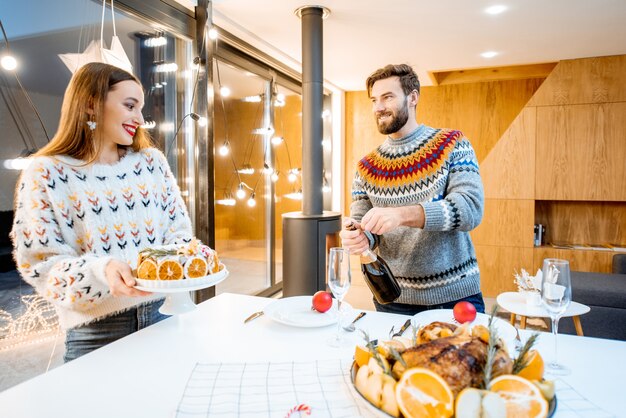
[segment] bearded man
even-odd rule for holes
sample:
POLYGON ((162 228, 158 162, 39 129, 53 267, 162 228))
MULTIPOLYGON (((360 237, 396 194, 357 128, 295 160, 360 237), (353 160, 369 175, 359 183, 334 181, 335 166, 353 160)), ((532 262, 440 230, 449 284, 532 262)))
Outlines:
POLYGON ((358 162, 352 189, 351 219, 345 219, 345 225, 355 222, 356 230, 342 230, 340 234, 344 246, 354 254, 359 254, 369 248, 376 249, 381 257, 386 261, 401 287, 401 294, 395 302, 382 305, 374 300, 377 311, 412 315, 428 309, 452 309, 457 302, 464 300, 474 304, 478 312, 484 312, 484 303, 480 287, 480 277, 476 256, 469 232, 479 225, 482 218, 484 200, 482 183, 475 153, 469 141, 457 130, 432 128, 416 122, 416 109, 420 92, 419 78, 409 65, 386 65, 368 77, 366 84, 378 130, 387 137, 383 143, 358 162))

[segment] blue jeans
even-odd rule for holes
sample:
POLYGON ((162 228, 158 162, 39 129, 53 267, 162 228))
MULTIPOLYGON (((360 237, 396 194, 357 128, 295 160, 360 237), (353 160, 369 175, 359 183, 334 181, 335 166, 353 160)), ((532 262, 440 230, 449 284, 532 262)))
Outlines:
POLYGON ((67 330, 66 334, 64 362, 68 362, 119 339, 158 322, 169 317, 158 312, 159 309, 163 302, 161 299, 147 304, 135 307, 123 312, 101 319, 89 324, 67 330))
POLYGON ((374 303, 377 311, 391 313, 407 315, 413 315, 427 310, 442 309, 452 309, 457 302, 466 301, 472 303, 476 309, 478 313, 485 313, 485 305, 481 291, 477 294, 457 300, 436 305, 417 305, 398 303, 380 304, 374 299, 374 303))

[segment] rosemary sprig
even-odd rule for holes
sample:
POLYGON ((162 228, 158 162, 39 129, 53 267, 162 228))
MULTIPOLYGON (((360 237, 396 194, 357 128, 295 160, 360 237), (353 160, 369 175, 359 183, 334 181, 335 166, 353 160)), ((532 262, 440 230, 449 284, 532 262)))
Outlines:
POLYGON ((493 366, 497 352, 498 348, 499 337, 495 328, 493 319, 497 311, 497 305, 494 305, 489 318, 488 324, 489 340, 487 350, 487 356, 485 365, 483 370, 484 374, 481 389, 488 389, 491 379, 493 371, 493 366))
POLYGON ((161 257, 169 255, 176 255, 178 250, 174 249, 167 249, 169 250, 162 249, 158 249, 148 248, 141 251, 139 253, 147 257, 161 257))
POLYGON ((512 373, 517 374, 527 366, 528 366, 528 362, 527 355, 532 348, 535 344, 539 336, 539 333, 533 333, 528 339, 525 343, 520 350, 516 359, 514 360, 513 365, 512 373))
POLYGON ((400 364, 404 367, 405 371, 408 367, 406 362, 399 352, 399 351, 394 348, 394 347, 390 347, 388 348, 390 353, 396 361, 400 362, 400 364))
POLYGON ((363 330, 359 330, 362 332, 366 345, 366 347, 379 366, 380 366, 384 373, 391 376, 391 370, 388 363, 383 362, 382 358, 372 340, 370 340, 368 333, 363 330))

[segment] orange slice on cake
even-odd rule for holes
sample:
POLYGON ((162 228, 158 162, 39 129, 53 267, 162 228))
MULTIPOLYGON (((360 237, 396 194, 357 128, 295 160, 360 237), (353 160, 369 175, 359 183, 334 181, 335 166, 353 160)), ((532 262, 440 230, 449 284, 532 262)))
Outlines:
POLYGON ((147 258, 142 261, 137 270, 137 277, 141 279, 150 280, 156 280, 157 276, 157 265, 155 261, 149 258, 147 258))
POLYGON ((160 262, 158 266, 158 280, 178 280, 182 279, 183 275, 183 267, 177 260, 167 259, 160 262))
POLYGON ((190 257, 185 264, 185 271, 186 277, 191 279, 198 278, 206 276, 207 272, 207 262, 203 259, 199 257, 190 257))

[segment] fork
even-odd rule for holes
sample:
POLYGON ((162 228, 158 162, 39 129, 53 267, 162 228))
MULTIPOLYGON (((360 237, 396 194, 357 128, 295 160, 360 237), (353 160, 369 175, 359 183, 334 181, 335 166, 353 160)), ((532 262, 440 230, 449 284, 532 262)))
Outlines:
POLYGON ((411 324, 411 322, 412 318, 408 318, 405 322, 400 329, 396 332, 394 332, 395 327, 393 325, 389 333, 391 338, 396 337, 404 335, 403 334, 408 328, 411 324))

